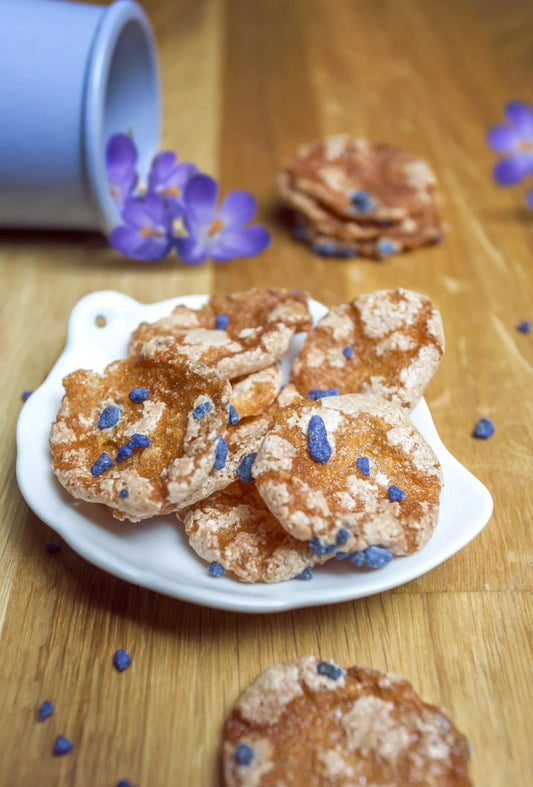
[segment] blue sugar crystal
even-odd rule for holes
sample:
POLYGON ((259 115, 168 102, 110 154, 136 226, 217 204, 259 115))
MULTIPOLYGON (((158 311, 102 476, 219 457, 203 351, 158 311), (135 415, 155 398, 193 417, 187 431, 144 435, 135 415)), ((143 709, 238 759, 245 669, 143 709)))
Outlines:
POLYGON ((113 664, 118 671, 121 672, 127 669, 130 665, 132 660, 131 657, 127 651, 123 649, 118 649, 113 656, 113 664))
POLYGON ((103 452, 90 469, 90 471, 93 477, 97 477, 103 472, 111 468, 113 464, 113 462, 109 455, 105 452, 103 452))
POLYGON ((368 457, 359 457, 356 461, 356 467, 362 472, 364 476, 369 477, 370 473, 370 463, 368 457))
POLYGON ((392 553, 387 549, 381 546, 370 546, 364 550, 365 558, 365 563, 368 567, 373 569, 382 568, 392 561, 393 557, 392 553))
POLYGON ((353 355, 353 348, 350 346, 345 346, 342 351, 344 356, 348 359, 351 359, 353 355))
POLYGON ((320 661, 317 666, 317 670, 318 674, 328 677, 332 680, 336 681, 346 674, 344 669, 331 662, 324 661, 320 661))
POLYGON ((147 388, 142 387, 138 387, 131 390, 129 394, 129 398, 133 403, 138 404, 144 402, 149 396, 149 392, 147 388))
POLYGON ((216 444, 215 451, 214 469, 221 469, 225 466, 228 453, 228 444, 226 440, 222 437, 218 437, 216 444))
POLYGON ((56 737, 53 749, 53 755, 63 755, 71 751, 73 747, 73 744, 64 735, 60 735, 56 737))
POLYGON ((323 419, 317 415, 312 415, 309 421, 308 430, 308 448, 310 456, 316 461, 323 463, 327 462, 331 456, 332 450, 327 438, 327 431, 323 419))
POLYGON ((313 574, 312 570, 310 566, 306 566, 306 568, 299 574, 295 577, 297 579, 303 581, 307 581, 313 579, 313 574))
POLYGON ((195 419, 201 419, 211 408, 211 401, 205 401, 193 408, 193 415, 195 419))
POLYGON ((308 393, 307 398, 314 400, 318 400, 326 397, 339 395, 339 389, 335 387, 332 387, 328 389, 314 389, 316 388, 309 389, 308 393))
POLYGON ((247 766, 251 763, 255 756, 254 750, 251 746, 245 743, 239 743, 236 750, 235 759, 238 765, 247 766))
POLYGON ((491 420, 487 418, 481 418, 477 423, 473 431, 473 436, 477 438, 486 439, 492 436, 495 432, 495 428, 491 420))
POLYGON ((53 703, 47 700, 40 705, 38 712, 38 720, 43 721, 50 717, 53 713, 54 707, 53 703))
POLYGON ((208 568, 208 572, 210 576, 217 578, 223 575, 225 571, 224 567, 217 561, 213 561, 208 568))
POLYGON ((238 423, 240 419, 237 411, 235 407, 231 404, 229 404, 228 409, 228 422, 230 425, 234 425, 238 423))
POLYGON ((397 485, 394 484, 388 487, 388 497, 391 502, 398 502, 404 500, 406 496, 406 492, 399 488, 397 485))
POLYGON ((121 411, 119 406, 114 405, 110 405, 103 410, 98 420, 98 427, 102 429, 105 428, 109 428, 114 426, 118 423, 120 416, 121 411))
POLYGON ((216 329, 223 330, 227 327, 230 321, 227 314, 222 313, 216 315, 216 329))
POLYGON ((245 455, 238 466, 236 470, 236 474, 243 482, 248 483, 253 483, 255 479, 254 478, 252 472, 252 467, 256 457, 257 453, 256 452, 252 452, 245 455))
POLYGON ((363 190, 352 191, 350 195, 350 200, 353 213, 363 213, 374 210, 376 207, 376 203, 369 193, 363 190))
POLYGON ((350 531, 345 528, 340 528, 336 536, 336 546, 342 546, 346 544, 350 537, 350 531))

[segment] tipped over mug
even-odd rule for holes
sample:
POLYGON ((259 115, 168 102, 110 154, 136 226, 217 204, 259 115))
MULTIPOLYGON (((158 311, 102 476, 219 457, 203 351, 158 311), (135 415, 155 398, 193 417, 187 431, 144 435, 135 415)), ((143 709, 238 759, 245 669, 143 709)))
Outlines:
POLYGON ((116 133, 132 133, 139 153, 139 167, 146 170, 158 147, 160 126, 160 91, 156 48, 150 24, 141 6, 132 0, 118 0, 106 6, 56 0, 0 0, 0 227, 99 230, 106 234, 120 219, 111 197, 105 169, 105 150, 108 138, 116 133))

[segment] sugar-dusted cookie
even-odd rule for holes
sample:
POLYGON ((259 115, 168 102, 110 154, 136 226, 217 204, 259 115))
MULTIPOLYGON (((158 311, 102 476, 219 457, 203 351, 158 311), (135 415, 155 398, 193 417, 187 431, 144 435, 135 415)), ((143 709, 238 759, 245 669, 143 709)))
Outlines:
POLYGON ((437 523, 442 479, 440 464, 432 449, 401 408, 375 395, 353 394, 300 402, 279 411, 275 423, 266 434, 257 453, 252 469, 258 491, 265 502, 287 531, 296 538, 313 542, 314 549, 321 552, 321 545, 336 545, 343 551, 362 550, 372 546, 383 546, 396 556, 412 553, 425 544, 437 523))
POLYGON ((213 370, 177 355, 167 348, 147 344, 136 354, 112 363, 100 374, 85 370, 74 371, 63 380, 65 391, 57 417, 51 428, 50 444, 54 471, 61 483, 74 497, 107 505, 117 517, 138 521, 156 514, 169 512, 186 503, 211 470, 215 457, 217 438, 226 426, 231 389, 229 383, 220 379, 213 370))
POLYGON ((263 290, 254 289, 226 296, 213 296, 198 310, 178 305, 170 315, 153 323, 142 323, 131 336, 130 349, 135 351, 146 341, 175 344, 179 352, 192 360, 210 365, 223 379, 233 379, 269 367, 279 359, 287 349, 291 338, 295 332, 307 330, 311 324, 311 318, 308 308, 308 298, 304 293, 272 288, 263 290))
POLYGON ((350 303, 333 307, 307 335, 299 356, 292 365, 291 380, 304 396, 313 388, 325 389, 334 386, 342 393, 372 392, 410 409, 420 398, 438 366, 446 347, 440 314, 427 296, 401 288, 391 290, 380 290, 360 296, 350 303))
POLYGON ((226 787, 374 787, 471 787, 468 771, 469 748, 467 740, 443 710, 422 701, 409 682, 398 676, 368 668, 353 667, 346 670, 329 661, 320 661, 311 656, 272 666, 263 672, 242 692, 225 723, 223 734, 223 764, 226 787))
POLYGON ((352 138, 348 135, 338 135, 301 146, 280 177, 287 193, 296 191, 311 197, 345 219, 370 220, 394 223, 433 207, 436 188, 436 178, 429 165, 414 154, 384 143, 352 138))
POLYGON ((240 418, 258 415, 275 400, 281 388, 282 382, 282 373, 280 364, 276 363, 264 369, 231 380, 232 390, 231 401, 240 418))
POLYGON ((215 561, 241 581, 270 583, 288 580, 299 575, 308 567, 322 562, 333 555, 319 556, 311 551, 307 543, 294 539, 284 530, 257 493, 254 484, 239 479, 222 491, 218 492, 180 513, 191 546, 200 557, 209 562, 215 561))

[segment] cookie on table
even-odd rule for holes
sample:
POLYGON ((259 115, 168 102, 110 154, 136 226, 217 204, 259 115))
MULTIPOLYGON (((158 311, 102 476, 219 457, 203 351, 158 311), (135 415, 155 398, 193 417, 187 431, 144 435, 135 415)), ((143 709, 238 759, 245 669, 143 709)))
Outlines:
POLYGON ((421 397, 439 365, 445 349, 445 343, 441 315, 427 296, 401 288, 391 290, 380 290, 359 296, 350 303, 334 306, 308 333, 299 355, 292 365, 291 380, 302 395, 307 396, 310 389, 337 388, 340 393, 373 393, 407 408, 411 408, 421 397))
POLYGON ((355 234, 353 222, 347 222, 345 226, 334 228, 338 221, 325 221, 315 224, 305 218, 297 217, 293 231, 294 238, 306 244, 314 254, 329 257, 348 258, 363 257, 381 261, 395 255, 427 245, 440 242, 446 234, 446 226, 434 211, 419 217, 415 220, 408 217, 394 226, 385 227, 373 225, 372 229, 364 227, 365 235, 360 231, 360 238, 350 238, 355 234))
POLYGON ((294 537, 309 542, 316 551, 323 552, 327 546, 336 545, 343 552, 361 551, 373 546, 384 547, 395 557, 414 553, 428 541, 437 523, 442 479, 440 463, 429 444, 400 407, 371 393, 324 397, 315 401, 305 400, 280 410, 275 423, 263 438, 252 467, 252 472, 259 494, 287 532, 294 537))
POLYGON ((323 562, 333 555, 319 556, 311 551, 306 543, 292 538, 281 526, 258 494, 253 483, 238 480, 222 491, 216 492, 206 499, 180 512, 191 547, 200 557, 209 562, 215 561, 241 581, 267 583, 286 581, 296 577, 309 567, 323 562))
POLYGON ((423 701, 408 681, 396 675, 364 667, 342 668, 330 661, 321 661, 309 656, 297 660, 274 665, 265 670, 242 692, 225 722, 223 733, 223 766, 226 787, 355 787, 361 785, 368 787, 471 787, 468 771, 469 748, 467 740, 444 711, 423 701))
POLYGON ((220 379, 214 371, 203 365, 193 363, 165 348, 147 344, 136 354, 112 363, 101 373, 79 369, 63 379, 65 391, 56 419, 52 425, 50 439, 54 472, 63 486, 75 497, 86 501, 102 503, 109 507, 117 518, 138 521, 157 514, 167 513, 186 503, 207 476, 213 465, 218 436, 226 427, 231 390, 229 383, 220 379))
POLYGON ((308 298, 304 293, 272 288, 263 290, 254 289, 225 296, 213 296, 198 310, 178 305, 171 314, 153 323, 142 323, 133 333, 130 342, 130 350, 135 351, 144 343, 175 344, 178 351, 191 360, 209 365, 224 379, 232 379, 267 368, 276 362, 287 349, 294 333, 307 330, 312 323, 308 307, 308 298))
POLYGON ((366 220, 394 223, 426 211, 434 206, 437 182, 435 176, 428 164, 412 153, 382 142, 374 142, 345 135, 336 135, 301 146, 289 163, 281 177, 285 188, 307 195, 325 206, 332 212, 345 219, 366 220))

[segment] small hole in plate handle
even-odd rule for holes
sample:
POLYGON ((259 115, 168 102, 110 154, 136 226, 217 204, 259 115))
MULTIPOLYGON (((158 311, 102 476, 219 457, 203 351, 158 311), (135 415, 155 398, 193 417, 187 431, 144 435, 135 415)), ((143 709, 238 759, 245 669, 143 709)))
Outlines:
POLYGON ((95 325, 99 328, 105 328, 107 324, 107 320, 105 316, 101 314, 100 314, 95 317, 94 321, 95 325))

